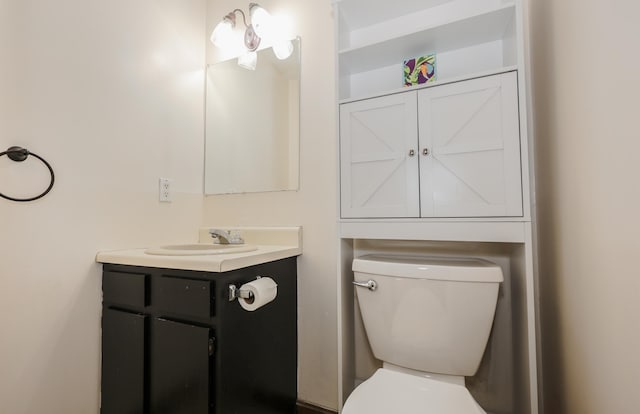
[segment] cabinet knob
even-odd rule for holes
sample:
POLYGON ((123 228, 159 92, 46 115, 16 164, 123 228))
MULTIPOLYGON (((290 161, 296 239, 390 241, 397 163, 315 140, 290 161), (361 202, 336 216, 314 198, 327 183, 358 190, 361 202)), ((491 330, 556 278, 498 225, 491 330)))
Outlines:
POLYGON ((415 156, 415 150, 413 149, 412 148, 409 152, 409 157, 411 157, 415 156))
POLYGON ((422 152, 422 153, 424 156, 428 156, 430 153, 429 149, 428 148, 424 148, 422 152))

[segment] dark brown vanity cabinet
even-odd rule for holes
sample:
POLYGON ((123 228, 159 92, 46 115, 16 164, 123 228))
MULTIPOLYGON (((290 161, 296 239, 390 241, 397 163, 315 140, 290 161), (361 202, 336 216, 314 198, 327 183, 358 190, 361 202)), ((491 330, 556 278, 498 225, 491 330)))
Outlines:
POLYGON ((271 414, 294 413, 297 390, 297 341, 296 258, 289 258, 238 270, 220 273, 175 270, 108 264, 104 264, 103 279, 102 355, 102 381, 101 414, 271 414), (252 312, 244 311, 237 300, 229 301, 229 285, 237 286, 255 280, 257 276, 270 277, 279 285, 276 300, 252 312))

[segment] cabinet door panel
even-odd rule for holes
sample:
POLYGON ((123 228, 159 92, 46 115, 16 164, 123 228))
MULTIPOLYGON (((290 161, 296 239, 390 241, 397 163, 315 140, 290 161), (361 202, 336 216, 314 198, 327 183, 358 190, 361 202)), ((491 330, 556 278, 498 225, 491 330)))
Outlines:
POLYGON ((419 107, 420 173, 421 217, 455 217, 522 216, 522 196, 517 85, 516 72, 503 74, 421 90, 418 95, 419 107), (428 155, 422 153, 426 147, 429 151, 428 155))
POLYGON ((104 308, 102 319, 102 373, 101 414, 139 414, 144 413, 144 356, 145 316, 104 308))
POLYGON ((363 217, 418 217, 419 211, 417 137, 417 104, 415 91, 340 105, 341 173, 341 216, 346 218, 363 217), (409 155, 410 151, 414 152, 414 156, 409 155))
POLYGON ((213 398, 211 352, 210 348, 212 339, 210 328, 195 326, 154 318, 151 329, 150 358, 150 374, 149 379, 151 414, 210 414, 213 398))

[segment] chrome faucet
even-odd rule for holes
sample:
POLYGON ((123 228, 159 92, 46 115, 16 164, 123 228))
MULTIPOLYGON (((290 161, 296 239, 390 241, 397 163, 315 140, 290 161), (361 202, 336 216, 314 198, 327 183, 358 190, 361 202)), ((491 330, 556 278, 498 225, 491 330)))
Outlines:
POLYGON ((219 229, 210 229, 209 234, 220 244, 244 244, 244 240, 240 236, 239 231, 235 230, 227 231, 219 229))

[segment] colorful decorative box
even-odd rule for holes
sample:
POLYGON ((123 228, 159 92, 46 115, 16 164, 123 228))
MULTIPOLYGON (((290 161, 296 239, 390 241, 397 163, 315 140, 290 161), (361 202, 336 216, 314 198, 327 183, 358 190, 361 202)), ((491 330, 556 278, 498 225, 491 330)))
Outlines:
POLYGON ((427 55, 410 59, 404 61, 403 69, 404 77, 404 86, 408 87, 436 81, 436 54, 429 54, 427 55))

